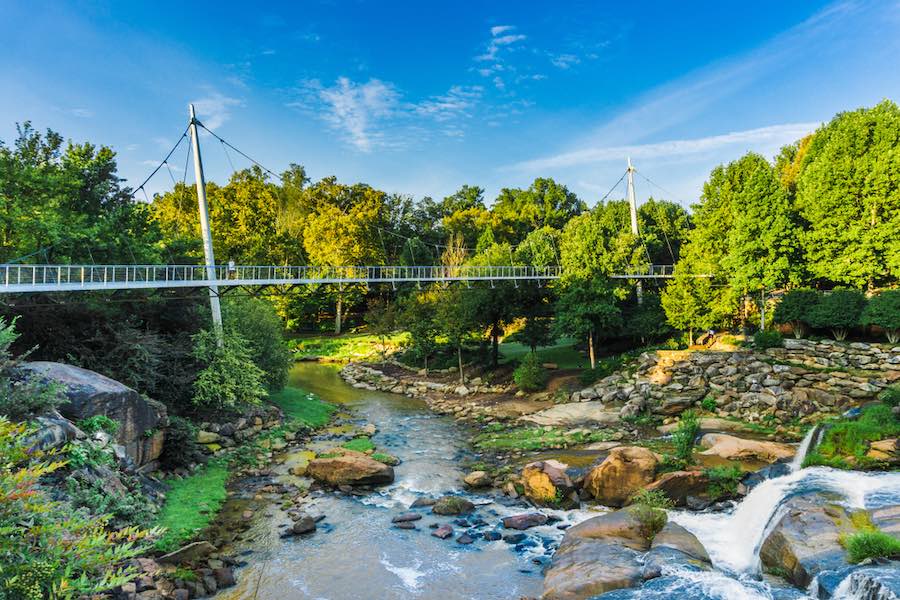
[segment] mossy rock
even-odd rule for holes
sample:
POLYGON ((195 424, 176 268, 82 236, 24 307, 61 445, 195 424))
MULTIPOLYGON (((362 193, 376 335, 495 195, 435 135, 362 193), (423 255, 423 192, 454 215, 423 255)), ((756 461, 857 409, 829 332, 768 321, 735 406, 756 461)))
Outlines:
POLYGON ((444 496, 439 498, 432 508, 432 513, 440 515, 458 515, 472 512, 475 508, 473 503, 459 496, 444 496))

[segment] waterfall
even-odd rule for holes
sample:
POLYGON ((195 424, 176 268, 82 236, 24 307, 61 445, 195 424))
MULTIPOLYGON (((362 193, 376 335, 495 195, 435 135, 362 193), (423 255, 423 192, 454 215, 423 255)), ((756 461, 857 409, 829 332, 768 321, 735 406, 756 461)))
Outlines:
POLYGON ((814 449, 820 440, 822 429, 821 425, 815 425, 808 431, 799 446, 794 458, 791 463, 791 470, 795 472, 802 468, 803 462, 810 451, 814 449))

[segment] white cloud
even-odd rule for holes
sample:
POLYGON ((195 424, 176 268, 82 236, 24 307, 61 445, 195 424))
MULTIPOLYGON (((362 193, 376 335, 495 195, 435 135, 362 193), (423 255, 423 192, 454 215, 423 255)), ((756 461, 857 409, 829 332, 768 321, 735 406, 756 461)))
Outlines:
POLYGON ((92 110, 85 108, 72 108, 67 111, 72 115, 79 118, 90 118, 94 116, 94 112, 92 110))
POLYGON ((743 145, 749 149, 763 145, 767 147, 781 145, 792 142, 816 129, 820 123, 791 123, 771 126, 699 138, 674 140, 645 144, 587 148, 522 162, 511 167, 518 170, 535 171, 556 168, 563 168, 609 161, 623 161, 627 157, 643 159, 678 156, 708 152, 734 145, 743 145))
POLYGON ((574 65, 580 64, 581 60, 577 55, 571 54, 562 54, 551 57, 551 63, 555 66, 562 69, 568 69, 574 65))
MULTIPOLYGON (((432 97, 412 106, 412 110, 419 115, 430 117, 438 121, 447 121, 460 116, 469 116, 471 109, 475 106, 482 96, 483 90, 482 86, 453 86, 446 94, 432 97)), ((452 135, 457 136, 458 132, 452 135)))
POLYGON ((491 27, 490 32, 491 30, 491 35, 495 37, 507 31, 514 29, 515 27, 511 25, 499 25, 491 27))
POLYGON ((505 25, 491 27, 491 38, 483 55, 476 56, 475 60, 481 62, 500 62, 501 58, 499 54, 502 48, 511 46, 527 38, 524 34, 505 33, 514 29, 514 26, 505 25))
POLYGON ((205 126, 211 130, 216 129, 226 122, 231 116, 231 108, 244 105, 240 99, 229 97, 214 91, 205 97, 192 101, 197 114, 197 118, 202 121, 205 126))
MULTIPOLYGON (((139 164, 150 167, 154 167, 154 168, 160 164, 159 159, 149 159, 145 160, 141 160, 139 164)), ((171 171, 175 171, 180 172, 184 170, 183 168, 176 165, 171 162, 166 163, 171 171)))

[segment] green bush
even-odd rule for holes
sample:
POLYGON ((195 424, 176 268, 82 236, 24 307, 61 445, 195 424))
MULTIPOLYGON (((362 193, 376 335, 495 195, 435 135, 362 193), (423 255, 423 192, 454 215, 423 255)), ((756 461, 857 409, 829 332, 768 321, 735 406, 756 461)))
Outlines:
POLYGON ((839 468, 850 468, 852 463, 861 465, 872 461, 866 457, 870 442, 891 438, 900 435, 900 422, 886 403, 867 406, 857 420, 842 420, 828 425, 818 446, 805 459, 804 466, 823 465, 839 468))
POLYGON ((77 425, 84 433, 90 435, 102 431, 110 435, 115 435, 120 427, 118 422, 105 415, 96 415, 79 421, 77 425))
POLYGON ((883 390, 878 396, 879 400, 891 407, 895 407, 900 405, 900 384, 895 384, 883 390))
POLYGON ((866 559, 883 558, 900 558, 900 541, 892 536, 880 531, 863 531, 852 534, 842 541, 847 551, 849 562, 858 563, 866 559))
POLYGON ((672 433, 672 442, 674 446, 675 458, 687 464, 693 464, 693 453, 695 440, 700 428, 699 420, 696 414, 691 410, 687 410, 682 413, 676 430, 672 433))
POLYGON ((267 395, 263 383, 266 374, 253 362, 251 352, 247 343, 238 333, 224 331, 221 345, 215 332, 202 331, 194 337, 194 356, 204 367, 194 383, 194 404, 211 411, 233 410, 260 403, 267 395))
POLYGON ((8 322, 0 316, 0 415, 5 415, 14 420, 21 420, 33 416, 43 414, 55 408, 65 400, 58 387, 18 368, 18 363, 23 357, 13 358, 10 348, 19 337, 15 329, 15 320, 8 322))
POLYGON ((289 370, 293 360, 283 336, 284 324, 271 304, 265 300, 245 297, 226 297, 223 314, 225 329, 237 334, 246 341, 250 359, 264 373, 263 381, 269 391, 278 391, 286 384, 289 370))
POLYGON ((760 330, 755 333, 753 338, 755 348, 763 351, 769 348, 781 347, 783 344, 783 338, 780 332, 776 330, 760 330))
POLYGON ((709 481, 707 492, 710 497, 713 501, 733 496, 737 492, 737 488, 744 474, 738 466, 721 466, 704 469, 703 473, 709 481))
POLYGON ((778 324, 787 324, 791 326, 794 337, 800 339, 809 323, 809 312, 817 303, 820 296, 817 291, 807 288, 798 288, 787 292, 776 306, 773 317, 774 322, 778 324))
POLYGON ((832 292, 823 295, 815 305, 809 310, 808 317, 809 323, 812 327, 830 329, 835 340, 842 341, 846 338, 850 330, 859 324, 866 300, 861 291, 843 288, 836 288, 832 292))
POLYGON ((197 429, 192 422, 185 418, 173 415, 169 419, 169 423, 165 433, 165 441, 159 463, 167 470, 172 470, 180 468, 187 468, 194 464, 203 463, 205 455, 196 441, 197 429))
POLYGON ((111 449, 105 448, 88 440, 72 442, 68 447, 68 462, 70 466, 74 468, 89 467, 110 466, 115 463, 115 459, 111 449))
POLYGON ((900 290, 887 290, 870 299, 862 313, 861 320, 862 324, 868 326, 875 325, 883 328, 889 343, 894 344, 900 342, 900 290))
POLYGON ((534 353, 528 353, 522 360, 513 375, 514 380, 516 384, 521 390, 528 391, 535 391, 543 389, 546 385, 547 381, 547 372, 541 365, 537 357, 534 353))
POLYGON ((0 546, 0 598, 7 600, 39 600, 43 598, 74 598, 108 591, 137 577, 135 569, 127 564, 129 560, 145 552, 148 540, 158 534, 158 530, 143 530, 132 527, 113 532, 108 531, 109 517, 104 515, 88 519, 72 510, 70 505, 52 501, 39 483, 40 478, 51 474, 64 465, 55 455, 34 450, 28 437, 32 432, 23 424, 14 424, 0 416, 0 546))
POLYGON ((631 499, 631 505, 629 509, 640 525, 642 536, 650 542, 665 525, 667 521, 667 510, 673 507, 673 503, 662 490, 639 490, 631 499))
POLYGON ((703 409, 709 412, 715 412, 717 409, 717 404, 715 398, 711 396, 707 396, 703 398, 700 404, 703 409))
POLYGON ((109 524, 116 529, 148 523, 154 518, 156 507, 139 491, 111 492, 105 489, 100 481, 88 482, 71 478, 66 481, 67 494, 70 502, 75 508, 83 508, 92 516, 109 515, 109 524))

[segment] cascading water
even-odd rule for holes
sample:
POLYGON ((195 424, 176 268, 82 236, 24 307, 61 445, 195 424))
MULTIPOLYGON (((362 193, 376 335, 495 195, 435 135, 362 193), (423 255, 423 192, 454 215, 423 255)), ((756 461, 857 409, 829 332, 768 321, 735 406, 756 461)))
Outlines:
POLYGON ((822 425, 816 425, 807 432, 800 445, 791 463, 791 471, 795 472, 801 469, 804 461, 810 451, 814 450, 820 440, 822 429, 822 425))

